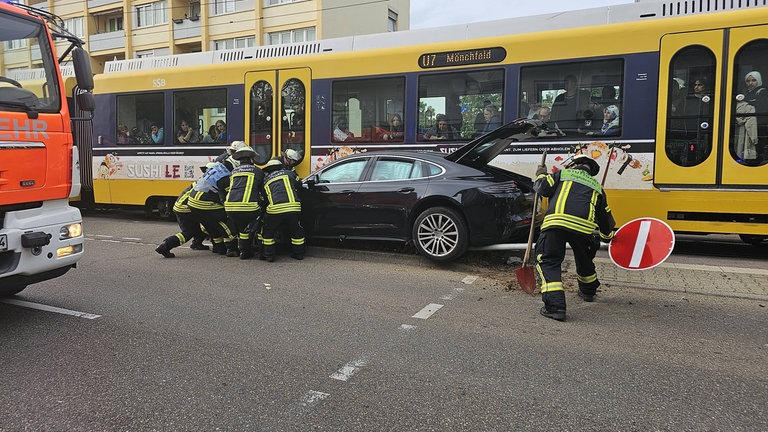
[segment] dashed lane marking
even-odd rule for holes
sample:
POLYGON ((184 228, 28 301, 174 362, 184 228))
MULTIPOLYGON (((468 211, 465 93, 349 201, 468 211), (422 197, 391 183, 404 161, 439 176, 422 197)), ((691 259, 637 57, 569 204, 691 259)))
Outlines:
POLYGON ((87 319, 95 319, 101 317, 101 315, 99 315, 88 313, 65 309, 46 305, 13 299, 3 299, 2 302, 8 304, 14 305, 26 308, 39 310, 56 313, 74 316, 87 319))
POLYGON ((331 394, 313 390, 309 390, 301 399, 300 402, 303 407, 309 408, 315 405, 319 402, 325 399, 331 394))
POLYGON ((427 319, 433 314, 443 307, 443 305, 433 303, 426 306, 412 317, 413 318, 423 319, 427 319))
POLYGON ((447 294, 444 295, 439 298, 442 300, 453 300, 466 290, 463 288, 455 288, 451 293, 447 294))
POLYGON ((361 358, 352 361, 348 363, 336 372, 331 375, 330 374, 330 378, 346 382, 355 374, 359 371, 361 367, 365 366, 366 360, 361 358))
POLYGON ((462 278, 462 283, 467 284, 471 284, 477 280, 478 278, 478 276, 473 276, 469 275, 471 276, 466 276, 463 280, 462 278))

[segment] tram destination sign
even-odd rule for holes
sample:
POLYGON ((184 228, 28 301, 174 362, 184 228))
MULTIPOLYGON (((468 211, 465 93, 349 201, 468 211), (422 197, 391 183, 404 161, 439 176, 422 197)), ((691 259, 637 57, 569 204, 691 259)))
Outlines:
POLYGON ((425 69, 452 66, 492 63, 498 63, 502 61, 506 58, 506 50, 501 47, 484 48, 456 51, 449 51, 434 53, 428 53, 422 54, 419 58, 419 66, 425 69))

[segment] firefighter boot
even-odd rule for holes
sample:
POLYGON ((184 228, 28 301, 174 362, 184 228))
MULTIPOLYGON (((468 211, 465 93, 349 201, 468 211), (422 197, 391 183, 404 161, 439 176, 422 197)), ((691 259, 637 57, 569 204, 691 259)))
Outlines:
POLYGON ((240 260, 245 260, 254 257, 254 253, 252 244, 250 239, 241 240, 243 239, 239 240, 240 256, 240 260))
POLYGON ((241 254, 240 253, 237 246, 237 240, 233 240, 231 241, 226 243, 226 256, 229 257, 237 257, 241 254))
POLYGON ((195 250, 207 250, 211 249, 207 245, 203 244, 203 238, 199 238, 195 237, 190 245, 190 249, 195 250))
POLYGON ((216 254, 224 255, 228 252, 227 251, 226 245, 222 242, 214 242, 213 245, 212 252, 216 254))
POLYGON ((162 255, 166 258, 173 258, 176 256, 169 250, 171 249, 167 246, 166 242, 162 242, 155 250, 156 252, 162 255))

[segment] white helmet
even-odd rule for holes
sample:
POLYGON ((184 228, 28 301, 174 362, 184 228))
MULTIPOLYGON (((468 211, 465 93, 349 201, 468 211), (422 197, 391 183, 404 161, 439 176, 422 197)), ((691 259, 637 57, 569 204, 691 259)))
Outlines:
POLYGON ((233 141, 227 149, 227 152, 231 155, 241 148, 245 147, 248 145, 243 141, 233 141))
POLYGON ((236 150, 232 155, 232 157, 239 160, 240 159, 246 158, 251 159, 255 157, 256 155, 255 151, 249 146, 245 146, 236 150))
POLYGON ((302 159, 298 151, 292 149, 288 149, 284 151, 284 153, 285 157, 293 161, 298 162, 302 159))
POLYGON ((271 159, 266 163, 265 168, 268 167, 277 166, 281 166, 283 165, 279 160, 275 159, 271 159))

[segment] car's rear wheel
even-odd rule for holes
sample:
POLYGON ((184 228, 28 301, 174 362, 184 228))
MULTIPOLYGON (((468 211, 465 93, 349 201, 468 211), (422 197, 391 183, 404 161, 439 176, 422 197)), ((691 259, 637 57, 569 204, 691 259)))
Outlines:
POLYGON ((433 207, 425 210, 416 219, 412 229, 413 242, 419 253, 434 261, 449 261, 457 259, 465 253, 468 247, 468 230, 466 224, 460 214, 451 208, 443 207, 433 207))

